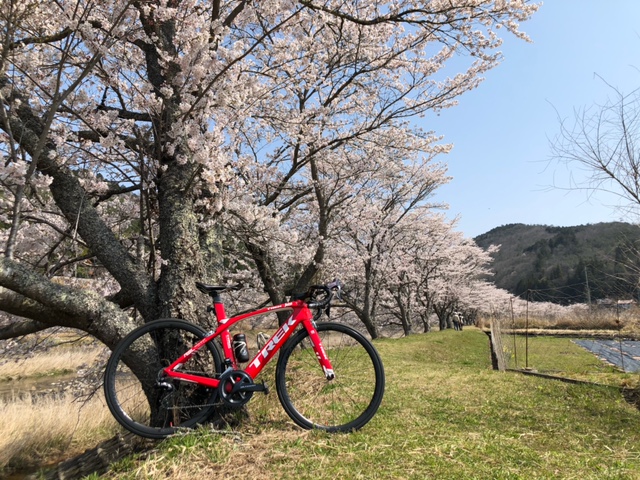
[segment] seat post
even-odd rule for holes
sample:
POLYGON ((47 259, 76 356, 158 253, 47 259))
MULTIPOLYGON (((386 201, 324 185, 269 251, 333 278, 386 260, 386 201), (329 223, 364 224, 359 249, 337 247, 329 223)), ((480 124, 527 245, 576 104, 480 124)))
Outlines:
POLYGON ((225 309, 224 305, 219 294, 215 292, 216 293, 211 295, 213 300, 213 309, 219 324, 224 324, 227 320, 225 309))
POLYGON ((227 320, 226 314, 220 293, 230 289, 238 289, 240 286, 233 287, 204 284, 200 282, 196 282, 196 287, 202 292, 207 294, 212 298, 213 308, 209 307, 208 310, 213 310, 218 320, 218 322, 223 323, 227 320))

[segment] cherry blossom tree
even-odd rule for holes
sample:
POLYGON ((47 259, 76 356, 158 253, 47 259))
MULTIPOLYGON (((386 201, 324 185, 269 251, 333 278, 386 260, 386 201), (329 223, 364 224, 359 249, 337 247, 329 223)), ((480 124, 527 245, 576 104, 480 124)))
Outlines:
POLYGON ((376 339, 380 334, 376 317, 385 292, 400 286, 405 282, 406 270, 411 263, 414 250, 416 234, 428 230, 433 206, 427 202, 437 187, 448 181, 442 164, 432 163, 430 158, 415 159, 409 162, 391 155, 381 158, 378 166, 370 170, 369 176, 360 175, 359 194, 347 208, 349 216, 343 215, 339 233, 334 237, 333 264, 327 269, 333 273, 339 273, 351 289, 347 302, 362 322, 371 336, 376 339))
MULTIPOLYGON (((86 331, 111 347, 139 322, 169 316, 205 322, 202 296, 194 289, 194 280, 222 278, 224 249, 230 245, 249 253, 272 300, 282 298, 284 284, 298 290, 310 281, 325 260, 325 240, 345 229, 344 222, 330 226, 361 180, 342 186, 336 174, 349 158, 372 158, 381 163, 385 148, 408 160, 421 148, 432 159, 433 135, 410 129, 409 117, 453 105, 459 95, 478 85, 484 72, 498 64, 499 27, 523 38, 517 27, 537 9, 526 0, 401 2, 274 1, 270 2, 175 0, 130 1, 8 0, 0 4, 0 124, 3 161, 0 196, 3 256, 0 260, 0 309, 21 318, 0 334, 5 337, 61 324, 86 331), (105 295, 50 281, 63 269, 87 264, 102 269, 115 287, 105 295), (471 60, 457 72, 448 75, 442 67, 454 57, 471 60), (280 252, 298 236, 295 254, 280 252), (262 248, 259 231, 269 236, 268 249, 262 248), (42 240, 38 249, 28 247, 35 237, 42 240), (233 229, 234 241, 228 240, 224 228, 233 229), (268 272, 275 265, 282 269, 276 276, 268 272)), ((353 178, 368 167, 353 165, 353 178)))
MULTIPOLYGON (((240 128, 243 132, 238 192, 241 196, 228 208, 230 229, 240 236, 240 248, 252 257, 271 301, 281 301, 287 291, 303 292, 323 264, 329 239, 344 230, 332 224, 352 203, 356 174, 377 168, 378 158, 390 155, 388 149, 406 160, 423 151, 431 158, 448 150, 449 146, 437 145, 435 135, 411 127, 408 118, 451 106, 461 94, 477 86, 482 73, 496 65, 498 57, 492 49, 499 41, 491 29, 495 20, 484 16, 491 2, 483 4, 471 17, 451 5, 437 14, 449 24, 442 30, 413 19, 407 22, 422 26, 410 31, 400 30, 385 20, 366 21, 341 13, 319 26, 315 21, 316 9, 308 23, 287 24, 280 32, 290 32, 300 43, 286 42, 286 36, 270 36, 269 48, 255 65, 274 82, 253 109, 253 114, 240 128), (475 60, 453 75, 446 76, 448 62, 462 51, 475 60), (488 28, 487 37, 480 31, 471 32, 461 24, 473 19, 488 28), (244 208, 250 195, 257 205, 250 209, 244 208), (278 108, 273 108, 274 97, 278 108)), ((504 5, 491 5, 502 13, 504 5)), ((321 7, 326 16, 331 9, 321 7)))
MULTIPOLYGON (((400 326, 405 335, 413 333, 415 326, 421 326, 424 332, 429 331, 431 318, 435 313, 439 320, 441 329, 447 328, 448 317, 454 309, 463 311, 468 316, 474 316, 479 312, 486 312, 496 289, 487 281, 493 248, 485 251, 455 229, 456 222, 448 221, 419 195, 416 199, 401 181, 404 197, 397 190, 385 200, 379 193, 368 208, 360 207, 361 216, 348 236, 343 236, 331 243, 331 261, 324 267, 329 271, 347 273, 343 277, 351 288, 344 300, 365 326, 369 334, 375 338, 387 327, 400 326)), ((439 172, 432 172, 433 178, 441 181, 446 178, 439 172)))
POLYGON ((493 248, 486 251, 480 248, 471 240, 458 237, 457 241, 450 242, 445 246, 436 258, 437 267, 431 271, 430 277, 425 284, 424 294, 437 316, 440 329, 452 328, 450 316, 454 310, 462 310, 464 306, 468 308, 472 306, 472 300, 469 294, 472 288, 478 285, 480 280, 490 275, 489 267, 493 248))
POLYGON ((384 309, 397 319, 405 335, 413 333, 414 324, 418 318, 424 332, 430 331, 430 318, 433 312, 433 308, 430 297, 427 293, 430 280, 437 275, 444 263, 451 259, 439 258, 443 245, 449 246, 453 242, 459 241, 462 237, 455 229, 456 222, 446 221, 442 214, 433 215, 430 211, 429 214, 416 219, 410 236, 402 242, 402 252, 394 256, 395 264, 386 277, 390 300, 382 304, 384 309))

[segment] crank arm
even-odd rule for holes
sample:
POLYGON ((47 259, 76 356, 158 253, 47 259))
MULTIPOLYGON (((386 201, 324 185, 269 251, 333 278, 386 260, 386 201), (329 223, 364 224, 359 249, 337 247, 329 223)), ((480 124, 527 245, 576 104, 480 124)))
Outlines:
POLYGON ((246 384, 236 383, 232 389, 231 394, 249 392, 263 392, 268 393, 269 389, 267 385, 263 383, 259 384, 246 384))

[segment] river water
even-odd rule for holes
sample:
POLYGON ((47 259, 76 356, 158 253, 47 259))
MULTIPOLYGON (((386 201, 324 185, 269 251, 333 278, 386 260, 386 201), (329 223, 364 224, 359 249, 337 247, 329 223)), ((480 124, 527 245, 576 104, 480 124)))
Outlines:
POLYGON ((0 399, 6 402, 14 399, 23 398, 26 396, 32 396, 36 402, 38 398, 47 395, 54 395, 64 393, 65 386, 74 379, 76 378, 76 372, 62 375, 37 377, 31 377, 22 379, 5 381, 0 381, 0 399))

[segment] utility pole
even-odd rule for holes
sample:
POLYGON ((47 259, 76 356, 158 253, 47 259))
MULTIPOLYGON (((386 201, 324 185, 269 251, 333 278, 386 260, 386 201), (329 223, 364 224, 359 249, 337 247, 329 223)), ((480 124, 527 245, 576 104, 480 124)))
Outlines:
POLYGON ((586 295, 587 303, 590 307, 591 303, 591 298, 589 284, 588 280, 588 276, 587 265, 586 267, 585 265, 584 270, 586 285, 586 295))

